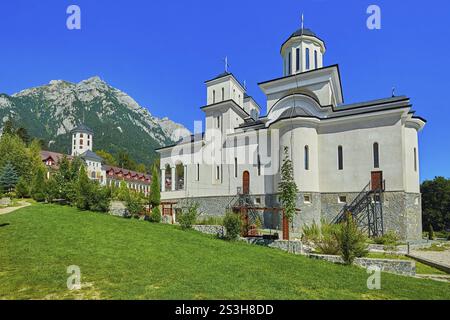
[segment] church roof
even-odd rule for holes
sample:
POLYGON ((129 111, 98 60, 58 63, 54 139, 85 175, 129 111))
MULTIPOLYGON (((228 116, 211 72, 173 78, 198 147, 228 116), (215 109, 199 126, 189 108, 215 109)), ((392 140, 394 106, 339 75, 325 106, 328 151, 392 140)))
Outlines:
POLYGON ((278 119, 283 119, 292 118, 300 116, 311 116, 300 107, 291 107, 286 110, 280 115, 278 119))
POLYGON ((311 29, 305 28, 300 28, 291 34, 287 40, 283 42, 283 43, 281 46, 282 49, 283 47, 291 38, 303 36, 309 36, 314 37, 318 39, 323 42, 323 40, 318 37, 311 29))
POLYGON ((85 125, 84 124, 80 124, 71 131, 71 133, 79 132, 84 133, 88 133, 93 135, 94 133, 94 131, 85 125))
POLYGON ((88 150, 79 156, 84 159, 86 159, 93 160, 98 162, 102 162, 104 160, 94 152, 90 150, 88 150))

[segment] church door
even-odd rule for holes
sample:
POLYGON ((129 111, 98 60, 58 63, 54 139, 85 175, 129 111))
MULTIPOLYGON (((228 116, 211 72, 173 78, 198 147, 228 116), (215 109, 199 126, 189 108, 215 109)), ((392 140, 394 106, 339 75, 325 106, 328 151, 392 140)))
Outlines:
POLYGON ((384 189, 382 187, 383 180, 382 175, 382 171, 372 171, 371 174, 371 190, 373 191, 380 190, 384 189))
POLYGON ((244 171, 243 174, 243 186, 242 191, 243 189, 243 194, 249 194, 249 188, 250 180, 250 176, 248 171, 244 171))

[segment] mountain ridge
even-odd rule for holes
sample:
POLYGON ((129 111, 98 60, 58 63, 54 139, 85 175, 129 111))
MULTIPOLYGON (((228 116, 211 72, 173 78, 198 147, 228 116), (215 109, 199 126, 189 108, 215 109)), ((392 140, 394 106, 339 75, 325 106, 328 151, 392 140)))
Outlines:
POLYGON ((31 136, 44 139, 47 143, 46 148, 50 151, 69 153, 71 144, 70 131, 79 124, 83 123, 94 130, 94 150, 102 149, 113 154, 126 150, 135 161, 149 164, 156 159, 155 149, 178 141, 184 136, 191 133, 182 125, 172 121, 166 117, 160 118, 153 116, 148 109, 140 105, 130 96, 124 92, 111 86, 97 75, 76 83, 63 80, 52 80, 47 84, 22 90, 11 95, 0 93, 0 128, 3 129, 4 122, 11 117, 16 125, 26 128, 31 136))

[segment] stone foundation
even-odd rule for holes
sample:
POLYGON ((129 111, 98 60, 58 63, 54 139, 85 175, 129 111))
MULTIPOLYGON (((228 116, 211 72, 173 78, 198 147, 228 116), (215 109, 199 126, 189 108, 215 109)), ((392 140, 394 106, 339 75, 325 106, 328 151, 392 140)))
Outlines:
MULTIPOLYGON (((422 238, 422 223, 421 200, 420 194, 400 192, 385 192, 382 197, 383 205, 383 220, 385 232, 392 230, 396 232, 402 240, 418 240, 422 238)), ((314 220, 318 225, 323 218, 327 221, 331 221, 339 214, 345 203, 338 203, 338 196, 346 196, 348 204, 360 193, 306 193, 300 192, 297 198, 297 206, 301 211, 294 219, 292 233, 300 233, 303 225, 310 225, 314 220), (311 199, 309 203, 304 201, 304 195, 309 195, 311 199)), ((179 199, 174 208, 181 208, 188 205, 192 201, 199 202, 200 217, 215 216, 221 216, 225 215, 227 209, 233 202, 237 201, 237 197, 225 196, 219 197, 203 197, 184 199, 179 199)), ((263 228, 281 230, 281 215, 273 214, 272 211, 261 211, 260 214, 263 228)), ((258 199, 259 203, 254 202, 256 207, 280 207, 277 194, 269 194, 267 195, 250 195, 254 200, 258 199)))

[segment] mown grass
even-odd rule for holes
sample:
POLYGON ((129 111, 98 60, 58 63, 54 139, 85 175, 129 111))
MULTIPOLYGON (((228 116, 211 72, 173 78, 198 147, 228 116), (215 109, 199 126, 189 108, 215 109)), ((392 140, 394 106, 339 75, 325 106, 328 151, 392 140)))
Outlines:
POLYGON ((257 299, 450 299, 450 286, 446 283, 412 278, 383 273, 381 279, 381 290, 369 290, 366 285, 368 276, 366 270, 353 266, 342 266, 293 255, 274 249, 237 242, 231 243, 192 231, 184 232, 173 226, 119 218, 92 212, 83 212, 71 207, 37 204, 0 217, 0 299, 257 299), (82 289, 77 291, 67 290, 67 268, 70 264, 79 266, 82 274, 82 289))

